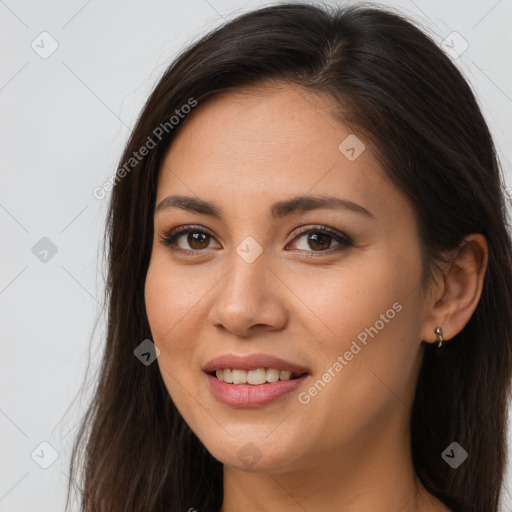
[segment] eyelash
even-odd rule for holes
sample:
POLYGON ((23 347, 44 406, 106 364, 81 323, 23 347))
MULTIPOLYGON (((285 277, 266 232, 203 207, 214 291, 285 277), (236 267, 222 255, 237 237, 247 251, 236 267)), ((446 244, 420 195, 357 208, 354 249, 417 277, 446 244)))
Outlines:
MULTIPOLYGON (((198 253, 207 251, 207 249, 183 249, 174 244, 176 239, 185 234, 192 233, 203 233, 213 237, 209 230, 201 226, 189 225, 185 225, 174 229, 171 229, 162 235, 159 236, 161 244, 170 248, 173 252, 185 254, 198 253)), ((307 253, 319 253, 319 255, 326 254, 332 254, 353 245, 353 242, 347 235, 327 226, 321 225, 317 225, 299 231, 292 241, 300 235, 304 236, 305 234, 318 233, 330 236, 330 237, 341 244, 334 249, 330 248, 326 250, 314 251, 304 251, 307 253)))

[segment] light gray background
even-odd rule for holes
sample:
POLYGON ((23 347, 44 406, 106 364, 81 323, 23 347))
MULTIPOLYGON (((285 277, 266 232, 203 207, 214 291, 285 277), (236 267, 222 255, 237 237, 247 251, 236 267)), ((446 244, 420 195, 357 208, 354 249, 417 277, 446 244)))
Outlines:
MULTIPOLYGON (((69 457, 78 419, 85 409, 88 396, 71 404, 82 383, 90 354, 91 362, 89 377, 94 378, 104 333, 104 319, 93 333, 94 324, 100 313, 103 293, 101 250, 107 200, 96 200, 91 192, 115 171, 124 143, 148 94, 173 57, 188 43, 234 15, 269 2, 232 0, 148 1, 80 0, 47 2, 0 0, 0 38, 2 51, 0 75, 2 186, 0 190, 1 250, 0 296, 2 341, 0 413, 1 443, 0 512, 45 512, 63 510, 69 457), (43 263, 31 250, 42 237, 48 237, 58 250, 43 263), (39 35, 46 30, 58 44, 56 52, 44 59, 30 46, 34 44, 40 53, 51 50, 51 38, 39 35), (48 442, 59 456, 46 470, 38 465, 51 462, 52 450, 41 442, 48 442)), ((512 0, 404 0, 386 3, 411 16, 440 42, 456 30, 470 45, 455 61, 474 87, 495 139, 508 184, 512 184, 511 156, 512 138, 512 73, 509 60, 512 53, 512 0)), ((507 494, 501 511, 512 511, 512 501, 507 494)), ((507 488, 512 478, 510 470, 507 475, 507 488)))

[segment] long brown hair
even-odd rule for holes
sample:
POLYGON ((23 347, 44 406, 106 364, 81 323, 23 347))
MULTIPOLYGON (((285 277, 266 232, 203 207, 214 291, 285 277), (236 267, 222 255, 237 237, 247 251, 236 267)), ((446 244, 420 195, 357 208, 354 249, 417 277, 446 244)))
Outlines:
POLYGON ((339 119, 372 142, 390 179, 417 211, 427 281, 442 251, 457 248, 467 233, 483 233, 489 244, 488 266, 480 302, 466 327, 438 351, 435 343, 426 347, 411 417, 412 453, 415 471, 425 488, 455 512, 497 512, 506 456, 506 427, 512 363, 512 253, 502 175, 493 141, 472 90, 455 65, 430 37, 397 12, 364 4, 335 7, 287 3, 253 10, 219 27, 182 52, 167 69, 144 106, 122 156, 112 192, 107 222, 108 270, 107 288, 108 320, 106 343, 94 396, 73 446, 68 502, 73 488, 80 494, 82 512, 126 512, 215 511, 221 506, 223 493, 222 464, 212 457, 188 426, 170 399, 157 364, 143 365, 133 354, 143 340, 152 338, 145 309, 144 287, 153 241, 153 217, 159 168, 172 140, 186 122, 186 108, 214 94, 263 82, 296 84, 336 100, 339 119), (464 463, 453 470, 440 455, 455 440, 470 454, 464 463))

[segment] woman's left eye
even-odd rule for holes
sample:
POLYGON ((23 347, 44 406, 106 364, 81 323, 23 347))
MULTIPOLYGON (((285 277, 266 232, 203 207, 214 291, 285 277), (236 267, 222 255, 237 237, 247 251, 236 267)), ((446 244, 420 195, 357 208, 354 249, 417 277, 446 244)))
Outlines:
POLYGON ((333 252, 352 245, 351 239, 346 235, 330 228, 325 227, 321 229, 313 228, 301 233, 293 239, 296 240, 304 239, 304 247, 298 247, 299 249, 311 252, 327 252, 324 250, 332 248, 332 242, 336 241, 338 244, 333 252), (313 251, 308 251, 307 247, 314 249, 313 251))
MULTIPOLYGON (((209 242, 213 237, 206 228, 199 226, 182 226, 160 236, 160 243, 168 247, 175 252, 183 252, 187 253, 196 252, 209 248, 209 242), (191 248, 181 247, 177 242, 186 235, 185 243, 191 248)), ((335 246, 334 251, 329 251, 329 253, 351 246, 353 243, 351 239, 343 233, 326 226, 319 226, 301 230, 294 238, 292 242, 297 239, 305 239, 305 245, 312 249, 313 251, 303 248, 298 249, 308 252, 316 252, 325 253, 327 249, 331 249, 333 240, 339 243, 335 246)))

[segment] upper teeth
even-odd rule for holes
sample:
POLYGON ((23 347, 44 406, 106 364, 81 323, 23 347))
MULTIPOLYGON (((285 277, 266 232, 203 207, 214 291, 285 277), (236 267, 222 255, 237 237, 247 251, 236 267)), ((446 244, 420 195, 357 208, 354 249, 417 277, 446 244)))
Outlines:
POLYGON ((241 369, 216 369, 216 377, 221 380, 227 383, 240 384, 244 384, 246 383, 256 385, 263 384, 266 382, 276 382, 279 380, 291 380, 292 375, 297 376, 290 371, 284 370, 280 370, 273 368, 260 368, 248 371, 241 369))

